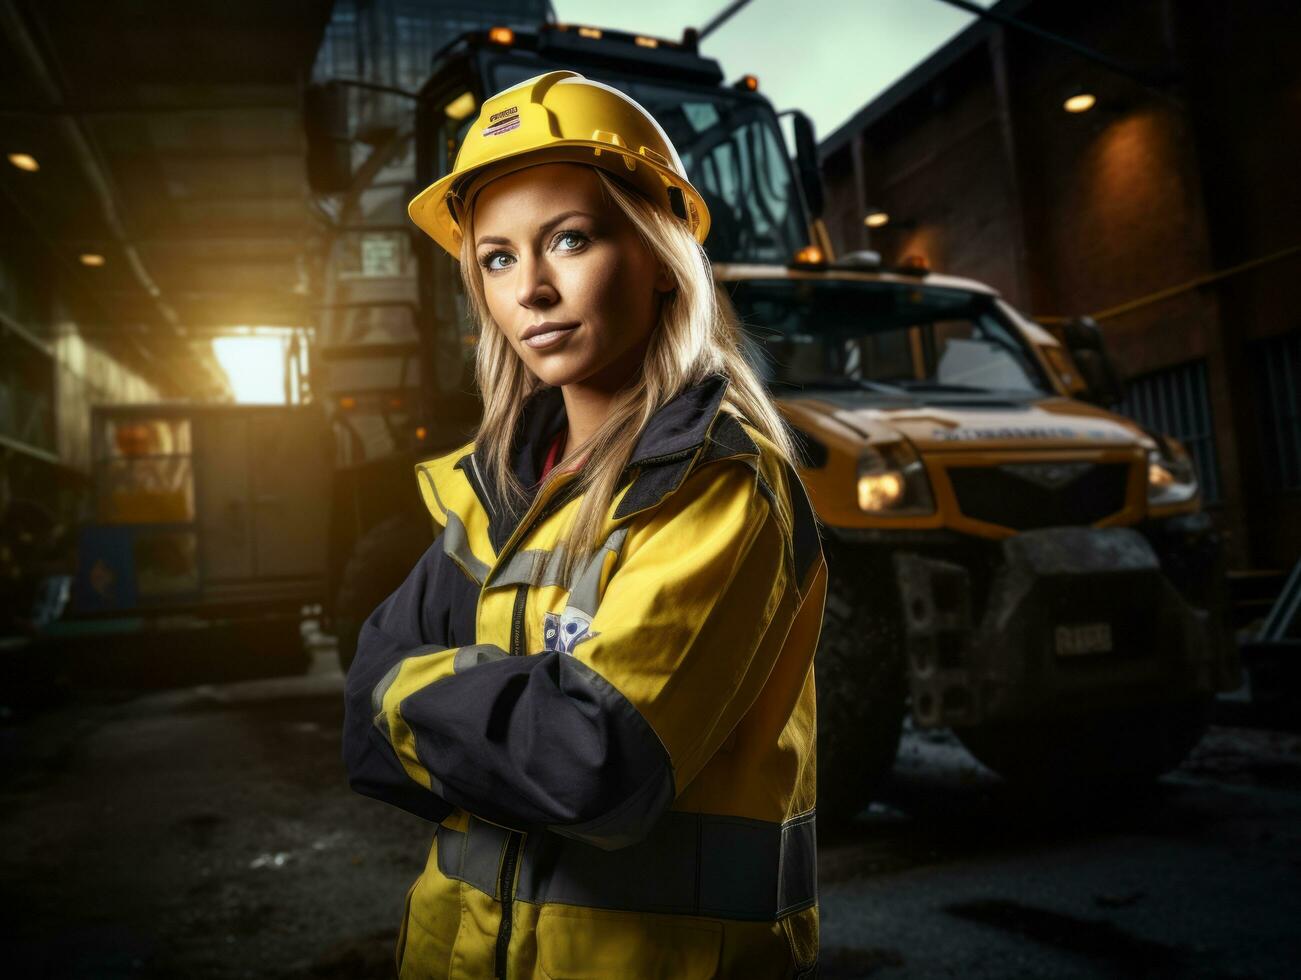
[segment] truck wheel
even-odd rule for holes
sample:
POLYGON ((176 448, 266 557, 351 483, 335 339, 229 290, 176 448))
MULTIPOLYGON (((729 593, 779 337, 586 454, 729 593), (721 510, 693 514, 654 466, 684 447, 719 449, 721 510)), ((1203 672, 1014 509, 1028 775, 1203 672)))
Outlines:
POLYGON ((832 826, 850 820, 868 804, 893 765, 898 748, 906 705, 902 625, 894 611, 895 597, 893 579, 865 574, 848 559, 833 565, 830 560, 828 590, 822 630, 815 661, 817 713, 817 808, 820 820, 832 826), (876 584, 885 581, 885 590, 876 584))
POLYGON ((335 633, 340 667, 346 674, 354 658, 361 626, 378 605, 402 583, 433 540, 433 534, 429 520, 418 515, 400 514, 379 523, 358 540, 343 572, 335 603, 335 633))
POLYGON ((1041 784, 1142 784, 1179 765, 1205 734, 1210 722, 1213 699, 1204 697, 1170 704, 1111 710, 1088 716, 1040 723, 1026 722, 1009 725, 955 728, 955 734, 976 759, 1011 782, 1041 784))

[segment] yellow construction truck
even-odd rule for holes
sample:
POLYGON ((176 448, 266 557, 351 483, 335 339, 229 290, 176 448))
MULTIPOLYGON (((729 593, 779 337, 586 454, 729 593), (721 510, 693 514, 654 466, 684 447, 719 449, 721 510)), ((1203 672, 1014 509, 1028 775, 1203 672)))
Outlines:
MULTIPOLYGON (((410 466, 465 442, 478 418, 470 369, 476 340, 453 263, 406 221, 402 204, 449 167, 483 97, 554 68, 571 68, 625 91, 648 108, 668 132, 714 219, 706 250, 747 331, 749 349, 802 445, 801 473, 820 519, 831 579, 817 662, 819 812, 832 820, 860 811, 893 761, 907 712, 919 727, 950 726, 977 757, 1008 777, 1041 780, 1149 778, 1177 763, 1201 735, 1214 691, 1237 686, 1230 645, 1223 641, 1221 552, 1186 455, 1177 443, 1104 409, 1116 389, 1096 327, 1076 321, 1057 339, 979 283, 931 274, 920 262, 887 271, 868 253, 830 261, 812 126, 793 112, 796 154, 789 158, 777 114, 749 75, 727 85, 716 62, 700 54, 690 36, 677 41, 550 23, 531 33, 500 28, 464 35, 437 57, 411 118, 354 170, 338 132, 309 131, 309 171, 318 190, 336 192, 341 223, 324 266, 319 392, 328 399, 339 441, 331 535, 335 588, 329 612, 347 669, 360 620, 398 584, 431 539, 410 466)), ((310 119, 339 120, 329 89, 317 89, 310 119)))
POLYGON ((819 728, 819 808, 833 818, 859 810, 893 760, 906 712, 918 728, 950 727, 979 760, 1011 779, 1080 784, 1150 779, 1180 762, 1205 730, 1214 693, 1240 685, 1236 650, 1226 637, 1223 563, 1217 533, 1201 508, 1194 466, 1179 443, 1102 407, 1120 395, 1097 328, 1086 320, 1072 322, 1057 336, 1022 315, 985 284, 931 273, 920 259, 888 271, 872 253, 854 253, 837 262, 718 266, 716 272, 749 330, 751 352, 802 443, 802 476, 821 523, 831 580, 817 665, 819 728))

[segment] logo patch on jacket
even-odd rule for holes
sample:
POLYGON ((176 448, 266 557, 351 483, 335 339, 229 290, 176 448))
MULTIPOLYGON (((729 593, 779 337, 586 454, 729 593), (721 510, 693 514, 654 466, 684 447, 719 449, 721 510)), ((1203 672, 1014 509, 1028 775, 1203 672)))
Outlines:
POLYGON ((572 654, 574 646, 582 640, 599 635, 590 631, 590 620, 581 612, 567 610, 561 614, 546 612, 544 618, 544 646, 547 651, 557 651, 561 653, 572 654))

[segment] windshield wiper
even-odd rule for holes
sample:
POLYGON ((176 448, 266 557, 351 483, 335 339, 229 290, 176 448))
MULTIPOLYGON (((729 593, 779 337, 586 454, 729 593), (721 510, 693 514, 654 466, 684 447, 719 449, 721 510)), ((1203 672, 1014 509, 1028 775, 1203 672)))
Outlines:
POLYGON ((1041 396, 1043 392, 1038 389, 993 388, 959 384, 921 381, 911 381, 904 384, 909 392, 963 395, 976 396, 980 398, 1002 401, 1017 401, 1041 396))
POLYGON ((810 388, 860 389, 886 394, 897 395, 907 395, 905 389, 896 385, 864 379, 848 378, 825 378, 810 382, 804 382, 801 387, 810 388))
POLYGON ((898 385, 865 379, 855 379, 863 389, 889 394, 906 394, 905 389, 898 385))
POLYGON ((971 393, 992 394, 997 393, 992 389, 969 385, 924 381, 910 381, 902 382, 902 388, 910 391, 915 390, 944 392, 948 391, 960 393, 971 393))

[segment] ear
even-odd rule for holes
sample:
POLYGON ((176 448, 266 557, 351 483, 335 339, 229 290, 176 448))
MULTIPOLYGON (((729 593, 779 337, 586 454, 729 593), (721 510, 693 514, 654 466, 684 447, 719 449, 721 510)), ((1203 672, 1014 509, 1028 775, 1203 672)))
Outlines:
POLYGON ((661 293, 666 293, 671 291, 676 288, 676 284, 673 278, 670 274, 666 266, 661 263, 658 267, 654 285, 655 291, 661 293))

